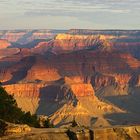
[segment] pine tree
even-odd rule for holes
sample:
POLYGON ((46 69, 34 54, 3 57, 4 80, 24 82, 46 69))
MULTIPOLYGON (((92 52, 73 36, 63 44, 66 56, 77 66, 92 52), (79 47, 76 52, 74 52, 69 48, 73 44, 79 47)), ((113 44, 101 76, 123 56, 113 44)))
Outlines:
POLYGON ((14 122, 14 123, 18 122, 19 118, 24 114, 21 109, 17 107, 17 105, 16 101, 13 97, 12 95, 7 94, 6 90, 2 87, 0 85, 0 119, 2 119, 10 122, 14 122))
MULTIPOLYGON (((4 88, 0 85, 0 119, 8 122, 22 124, 28 124, 29 126, 36 127, 40 127, 39 120, 37 117, 37 115, 35 114, 32 115, 30 112, 25 112, 20 109, 17 105, 17 103, 13 96, 8 94, 4 88)), ((48 127, 53 127, 53 124, 50 123, 50 120, 47 120, 44 125, 44 127, 50 128, 48 127)))

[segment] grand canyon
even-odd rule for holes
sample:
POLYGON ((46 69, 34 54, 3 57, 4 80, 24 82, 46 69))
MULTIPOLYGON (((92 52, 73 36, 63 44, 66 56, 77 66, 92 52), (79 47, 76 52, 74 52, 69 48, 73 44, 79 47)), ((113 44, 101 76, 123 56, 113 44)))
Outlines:
MULTIPOLYGON (((24 111, 29 111, 33 114, 47 116, 54 125, 59 128, 67 126, 74 118, 79 126, 84 126, 93 128, 100 134, 104 135, 105 131, 111 134, 118 128, 111 130, 100 130, 99 128, 111 128, 119 126, 135 126, 140 125, 140 112, 139 108, 140 104, 140 30, 99 30, 77 29, 73 29, 69 30, 0 30, 0 81, 7 92, 15 98, 19 107, 24 111)), ((140 129, 135 128, 135 130, 139 135, 140 129)), ((134 136, 134 140, 138 140, 139 136, 134 136)), ((106 137, 102 140, 108 140, 106 137)), ((101 140, 102 137, 96 139, 101 140)), ((116 140, 115 138, 110 140, 116 140)))

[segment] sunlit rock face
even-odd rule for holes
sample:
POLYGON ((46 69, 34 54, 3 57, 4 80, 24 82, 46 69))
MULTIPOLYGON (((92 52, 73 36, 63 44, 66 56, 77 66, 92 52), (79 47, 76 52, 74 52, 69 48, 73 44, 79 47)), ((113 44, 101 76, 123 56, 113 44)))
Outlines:
POLYGON ((6 32, 2 37, 2 39, 5 39, 9 41, 10 42, 15 42, 19 40, 17 39, 19 39, 26 34, 24 33, 26 32, 6 32))
POLYGON ((92 86, 90 85, 92 84, 73 84, 75 85, 71 85, 71 89, 74 94, 79 97, 90 96, 94 96, 94 91, 92 86))
POLYGON ((60 32, 61 33, 66 32, 63 30, 49 30, 45 29, 47 30, 43 29, 45 30, 8 30, 10 31, 3 30, 5 31, 0 31, 0 38, 3 39, 8 40, 9 42, 21 44, 26 44, 35 40, 39 40, 38 39, 40 40, 45 39, 45 40, 50 39, 52 39, 56 34, 60 32))
POLYGON ((45 40, 40 40, 34 44, 30 44, 24 45, 30 40, 46 38, 46 35, 40 31, 33 31, 28 34, 22 36, 17 42, 22 44, 22 47, 17 45, 0 50, 0 80, 7 91, 15 97, 19 106, 24 110, 41 115, 47 115, 56 126, 62 126, 74 119, 82 125, 94 126, 95 127, 116 125, 119 124, 133 124, 140 123, 138 106, 140 105, 139 101, 140 81, 139 74, 140 76, 140 69, 139 71, 140 63, 139 58, 134 55, 139 53, 139 49, 133 49, 131 42, 132 39, 138 42, 139 32, 133 31, 111 31, 71 30, 66 33, 51 33, 56 35, 51 39, 51 35, 47 34, 50 38, 45 40), (127 42, 132 50, 125 51, 127 42), (124 47, 117 45, 122 42, 125 42, 124 47), (115 117, 117 113, 118 117, 115 117), (123 120, 128 120, 127 122, 123 120), (128 39, 130 43, 129 45, 128 39))
POLYGON ((106 37, 102 35, 80 35, 62 34, 58 34, 54 39, 47 42, 42 42, 37 45, 33 51, 35 53, 43 53, 49 50, 50 51, 54 53, 57 53, 68 52, 80 50, 87 49, 94 49, 92 50, 99 49, 105 51, 110 51, 114 48, 112 48, 112 43, 108 40, 113 37, 106 37))
POLYGON ((54 42, 54 46, 56 46, 58 48, 63 47, 64 50, 72 50, 72 49, 74 50, 79 49, 83 49, 85 47, 89 47, 94 45, 97 37, 93 36, 75 35, 64 34, 61 34, 57 35, 54 42))
POLYGON ((4 86, 4 87, 9 94, 13 95, 17 102, 19 107, 23 109, 22 110, 26 111, 30 111, 31 113, 35 113, 38 107, 39 99, 39 97, 40 89, 44 87, 47 84, 38 84, 32 83, 29 83, 25 84, 12 84, 4 86))
POLYGON ((0 49, 4 49, 10 46, 11 45, 7 40, 1 39, 0 40, 0 49))

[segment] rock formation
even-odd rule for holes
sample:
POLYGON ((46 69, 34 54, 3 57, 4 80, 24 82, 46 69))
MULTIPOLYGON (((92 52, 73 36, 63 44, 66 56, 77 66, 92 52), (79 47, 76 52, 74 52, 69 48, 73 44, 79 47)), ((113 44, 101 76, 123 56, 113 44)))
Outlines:
POLYGON ((6 40, 4 40, 0 39, 0 49, 4 49, 10 46, 11 44, 6 40))
MULTIPOLYGON (((109 126, 119 124, 132 124, 140 123, 138 110, 140 95, 139 97, 140 85, 140 66, 138 42, 139 36, 139 31, 109 31, 77 30, 71 30, 66 33, 59 33, 48 31, 32 31, 26 31, 15 33, 15 39, 8 39, 13 42, 20 43, 24 46, 15 48, 13 44, 13 48, 6 48, 0 49, 0 80, 7 91, 15 97, 19 105, 23 110, 42 115, 47 115, 56 126, 60 126, 70 122, 75 118, 78 123, 82 125, 94 126, 99 127, 100 125, 105 126, 109 126), (36 39, 41 39, 46 38, 45 40, 37 42, 35 46, 30 47, 26 44, 36 39), (127 123, 123 118, 128 119, 127 123), (120 42, 124 42, 123 46, 120 42)), ((1 35, 1 37, 6 38, 6 34, 1 35)))
POLYGON ((114 127, 98 128, 90 129, 83 127, 72 127, 68 129, 69 128, 60 128, 42 129, 28 128, 28 126, 23 125, 21 126, 13 126, 12 129, 9 129, 12 134, 9 134, 5 136, 1 137, 1 140, 10 140, 8 139, 17 140, 21 140, 25 139, 36 140, 34 139, 40 140, 44 139, 51 140, 59 140, 57 139, 67 140, 71 139, 72 140, 103 140, 101 139, 108 140, 118 140, 116 139, 123 140, 139 140, 140 138, 140 126, 136 125, 137 126, 120 126, 114 127), (22 134, 21 132, 22 130, 22 134))

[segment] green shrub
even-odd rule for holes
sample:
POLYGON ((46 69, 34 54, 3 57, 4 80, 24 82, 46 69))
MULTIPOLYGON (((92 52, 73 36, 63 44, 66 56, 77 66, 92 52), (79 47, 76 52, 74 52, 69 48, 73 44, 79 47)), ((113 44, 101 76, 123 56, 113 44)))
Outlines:
POLYGON ((16 101, 13 97, 14 96, 9 95, 5 90, 4 88, 0 86, 0 119, 13 123, 24 123, 29 125, 30 126, 35 127, 39 127, 39 122, 36 115, 31 115, 30 112, 24 113, 26 112, 24 112, 19 108, 18 107, 16 101))
MULTIPOLYGON (((33 115, 29 112, 25 112, 23 111, 19 108, 18 107, 16 101, 12 95, 9 95, 3 87, 2 88, 0 83, 0 119, 4 120, 8 122, 22 124, 27 124, 32 127, 35 127, 39 128, 40 126, 40 124, 36 114, 33 114, 33 115)), ((50 128, 54 127, 52 123, 51 124, 49 119, 47 119, 44 123, 44 127, 46 128, 50 128)))
POLYGON ((20 122, 30 125, 28 126, 36 127, 40 127, 38 117, 37 119, 37 115, 33 114, 35 115, 31 115, 31 114, 32 113, 28 112, 26 114, 25 112, 22 116, 21 115, 20 122))
POLYGON ((10 122, 14 122, 14 123, 18 122, 19 118, 24 114, 21 110, 21 109, 17 107, 17 104, 15 100, 12 95, 8 95, 4 88, 0 86, 0 119, 2 119, 10 122))
POLYGON ((74 127, 78 126, 78 125, 75 119, 73 119, 72 123, 72 127, 74 127))
POLYGON ((5 132, 7 125, 3 120, 0 120, 0 136, 3 136, 5 132))

